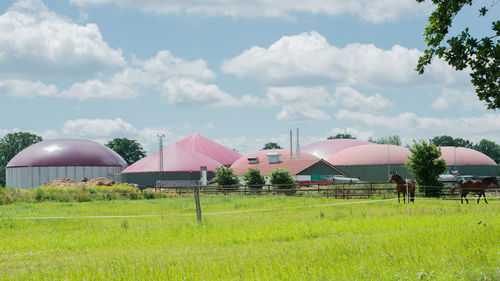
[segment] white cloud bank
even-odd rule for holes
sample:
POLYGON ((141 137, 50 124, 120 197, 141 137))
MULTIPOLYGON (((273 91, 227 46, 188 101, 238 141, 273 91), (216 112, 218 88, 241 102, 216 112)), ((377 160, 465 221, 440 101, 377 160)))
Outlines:
POLYGON ((322 14, 331 16, 346 15, 354 15, 359 17, 366 21, 377 23, 388 21, 393 21, 401 18, 426 13, 428 5, 420 5, 413 0, 320 0, 314 1, 292 0, 270 0, 266 1, 254 0, 237 1, 217 0, 208 1, 200 0, 185 1, 163 0, 133 1, 135 0, 70 0, 71 3, 80 6, 101 5, 111 3, 119 6, 135 8, 145 12, 159 14, 175 14, 179 13, 190 14, 199 14, 213 16, 222 16, 254 18, 256 17, 275 18, 284 18, 288 19, 293 18, 294 13, 299 13, 322 14))
POLYGON ((40 79, 41 77, 56 78, 71 78, 94 74, 100 71, 122 67, 126 64, 121 50, 111 48, 103 39, 99 29, 96 24, 78 25, 65 18, 59 16, 47 8, 41 0, 21 0, 13 4, 4 14, 0 15, 0 77, 13 79, 30 78, 40 79))
POLYGON ((324 36, 313 31, 292 36, 285 36, 278 40, 267 48, 254 46, 237 56, 225 61, 222 65, 223 72, 240 76, 254 77, 263 83, 268 85, 313 83, 321 85, 329 84, 387 88, 401 88, 431 86, 446 86, 456 84, 468 79, 467 73, 455 71, 444 62, 438 60, 428 67, 424 75, 419 75, 415 70, 418 59, 422 52, 416 49, 408 49, 399 45, 395 45, 389 50, 383 50, 371 44, 365 44, 353 43, 341 48, 329 44, 324 36))

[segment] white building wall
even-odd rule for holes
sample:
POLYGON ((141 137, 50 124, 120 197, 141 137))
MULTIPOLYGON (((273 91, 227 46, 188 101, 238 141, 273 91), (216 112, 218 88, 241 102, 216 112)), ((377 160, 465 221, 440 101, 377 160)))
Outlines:
POLYGON ((121 166, 113 167, 106 166, 98 167, 73 166, 69 167, 22 167, 6 168, 6 186, 16 188, 27 189, 40 186, 51 180, 58 178, 68 178, 72 180, 80 180, 85 177, 89 179, 100 177, 104 177, 111 180, 120 181, 120 173, 126 168, 121 166))

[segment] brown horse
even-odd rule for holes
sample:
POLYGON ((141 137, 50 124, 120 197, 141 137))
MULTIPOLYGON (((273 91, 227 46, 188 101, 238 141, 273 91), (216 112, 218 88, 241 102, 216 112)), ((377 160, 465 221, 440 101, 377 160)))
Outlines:
POLYGON ((414 180, 408 179, 404 180, 402 177, 391 171, 390 175, 389 182, 394 182, 397 184, 396 189, 398 196, 398 203, 400 203, 400 193, 403 193, 403 202, 405 203, 406 192, 407 190, 406 183, 408 186, 408 192, 410 196, 410 202, 414 202, 415 190, 415 185, 413 181, 414 180))
POLYGON ((485 203, 489 204, 488 203, 486 199, 485 193, 485 189, 491 185, 493 185, 499 188, 499 185, 496 177, 488 177, 483 179, 475 180, 468 180, 460 181, 459 185, 461 194, 461 202, 463 205, 463 199, 464 197, 468 205, 468 201, 466 197, 469 192, 479 194, 479 196, 477 202, 478 204, 482 195, 484 197, 485 203))

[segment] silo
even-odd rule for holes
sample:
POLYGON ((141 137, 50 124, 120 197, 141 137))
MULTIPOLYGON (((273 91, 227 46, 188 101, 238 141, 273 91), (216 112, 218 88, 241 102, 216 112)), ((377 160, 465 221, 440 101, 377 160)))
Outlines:
POLYGON ((411 154, 408 148, 392 145, 372 144, 374 145, 365 145, 355 146, 344 150, 332 156, 328 161, 348 174, 348 176, 358 178, 363 181, 374 182, 388 182, 390 171, 394 171, 404 178, 412 178, 412 175, 403 167, 404 163, 408 162, 408 158, 411 154))
POLYGON ((138 184, 141 188, 156 187, 158 180, 161 186, 190 186, 199 184, 201 176, 200 167, 203 166, 207 167, 207 175, 208 179, 214 178, 216 168, 223 165, 209 157, 179 144, 175 143, 163 149, 162 153, 158 151, 145 157, 134 163, 124 170, 121 174, 121 178, 123 182, 138 184), (162 162, 163 170, 160 172, 160 153, 164 157, 162 162))
POLYGON ((227 167, 231 166, 235 161, 242 157, 242 155, 235 151, 213 141, 199 134, 194 134, 176 143, 186 147, 190 149, 205 155, 215 160, 223 165, 227 167))
POLYGON ((120 173, 128 165, 121 156, 109 148, 101 144, 89 140, 79 139, 54 139, 52 140, 46 140, 32 145, 18 153, 6 166, 6 183, 7 187, 21 188, 25 189, 42 185, 51 180, 58 178, 68 178, 72 180, 80 180, 83 178, 91 178, 104 177, 114 180, 119 181, 120 173))
POLYGON ((478 151, 472 149, 461 147, 456 147, 444 146, 440 147, 442 156, 440 157, 446 161, 447 165, 451 171, 458 171, 462 175, 487 176, 499 176, 499 168, 495 161, 486 155, 478 151))
POLYGON ((305 146, 301 147, 301 150, 312 154, 320 158, 327 160, 329 159, 334 155, 344 150, 355 146, 366 145, 373 145, 373 143, 366 141, 355 139, 332 139, 328 140, 324 140, 312 143, 305 146))

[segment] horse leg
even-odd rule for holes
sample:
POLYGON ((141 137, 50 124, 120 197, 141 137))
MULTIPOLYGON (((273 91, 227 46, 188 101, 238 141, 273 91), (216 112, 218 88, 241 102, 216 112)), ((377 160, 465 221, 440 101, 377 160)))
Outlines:
POLYGON ((415 193, 413 191, 411 194, 411 202, 415 203, 414 202, 415 193))
POLYGON ((400 193, 398 191, 398 203, 400 203, 400 193))
POLYGON ((486 199, 485 193, 482 193, 486 204, 488 204, 487 200, 486 199))

